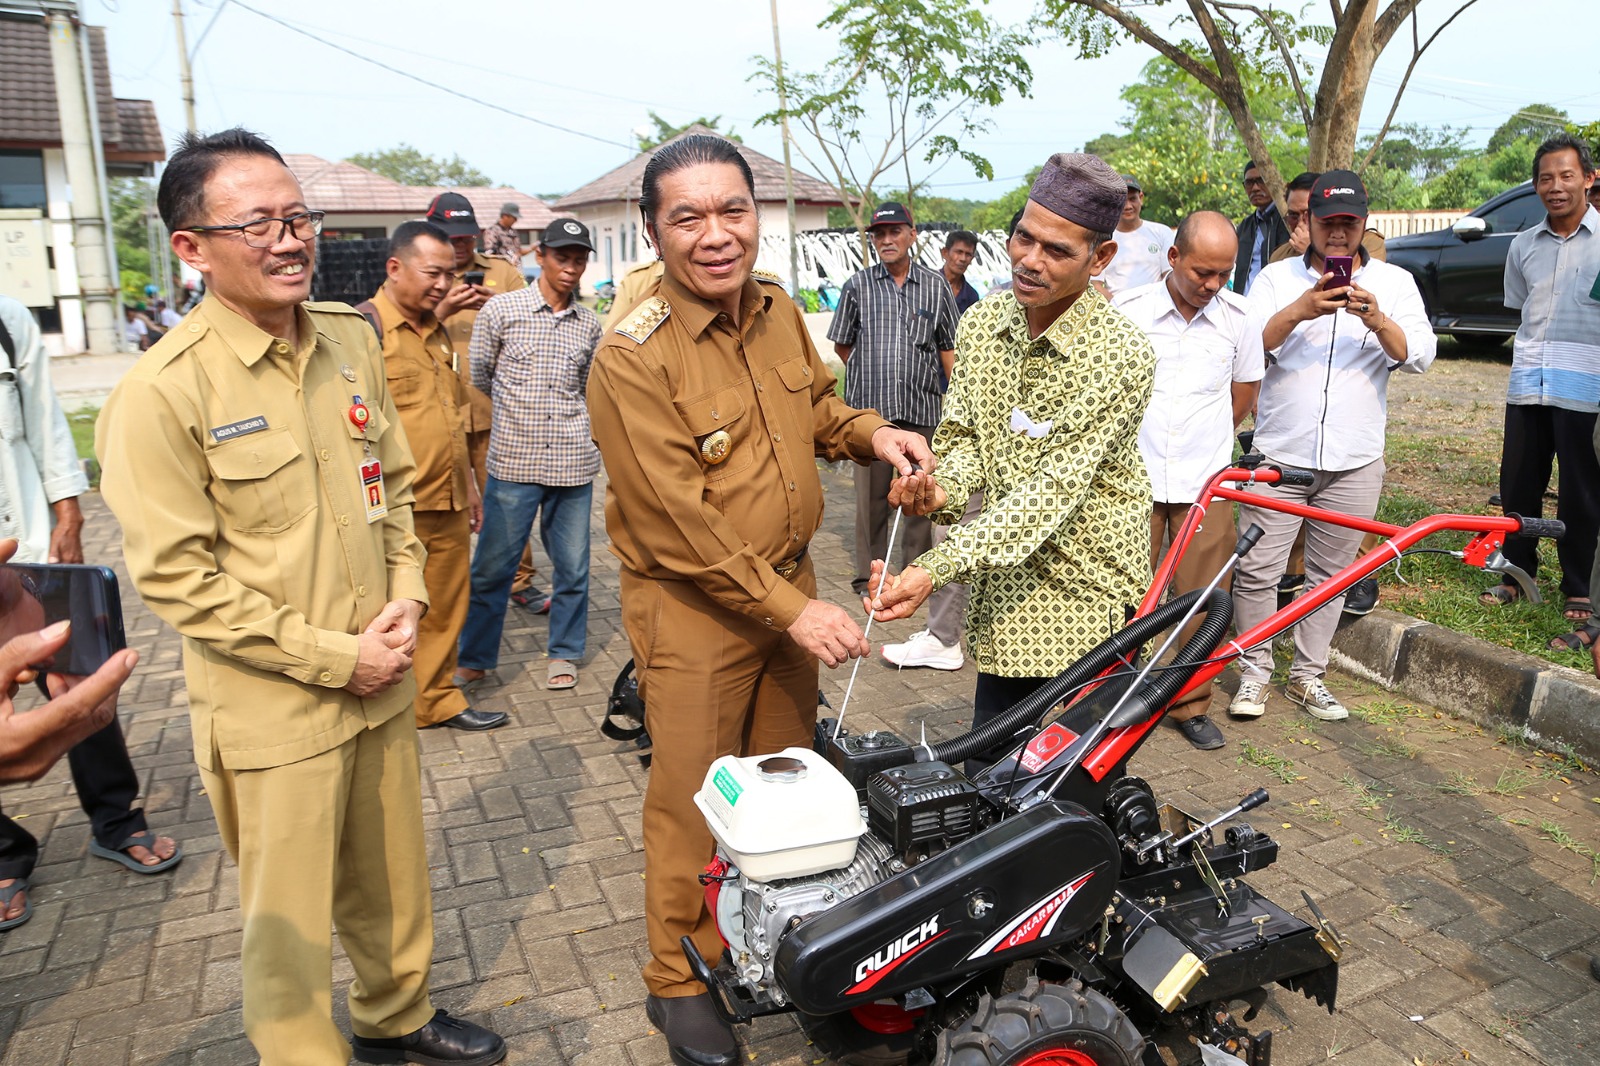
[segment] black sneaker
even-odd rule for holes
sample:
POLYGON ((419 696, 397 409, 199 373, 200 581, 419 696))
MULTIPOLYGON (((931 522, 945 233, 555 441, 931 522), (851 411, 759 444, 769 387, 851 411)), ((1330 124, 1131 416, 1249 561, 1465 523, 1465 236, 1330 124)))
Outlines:
POLYGON ((1278 581, 1278 593, 1283 594, 1290 594, 1300 592, 1305 586, 1305 574, 1286 574, 1278 581))
POLYGON ((1219 728, 1205 714, 1174 723, 1194 748, 1201 750, 1214 750, 1225 746, 1225 739, 1219 728))
POLYGON ((738 1066, 739 1050, 733 1034, 711 1003, 709 992, 687 997, 665 998, 649 995, 646 1004, 647 1019, 666 1038, 670 1058, 676 1066, 738 1066))
POLYGON ((1346 594, 1342 613, 1354 616, 1363 616, 1371 613, 1377 605, 1379 596, 1379 588, 1377 580, 1371 576, 1360 580, 1352 585, 1346 594))

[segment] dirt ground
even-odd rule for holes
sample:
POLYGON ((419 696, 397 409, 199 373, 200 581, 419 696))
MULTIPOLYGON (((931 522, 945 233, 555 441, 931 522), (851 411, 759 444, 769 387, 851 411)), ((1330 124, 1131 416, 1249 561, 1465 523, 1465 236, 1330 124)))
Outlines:
POLYGON ((1466 350, 1451 340, 1441 339, 1439 356, 1424 374, 1396 372, 1390 376, 1386 490, 1402 492, 1431 504, 1438 512, 1486 513, 1488 496, 1498 491, 1498 471, 1502 440, 1505 392, 1510 368, 1511 346, 1506 345, 1488 354, 1466 350))

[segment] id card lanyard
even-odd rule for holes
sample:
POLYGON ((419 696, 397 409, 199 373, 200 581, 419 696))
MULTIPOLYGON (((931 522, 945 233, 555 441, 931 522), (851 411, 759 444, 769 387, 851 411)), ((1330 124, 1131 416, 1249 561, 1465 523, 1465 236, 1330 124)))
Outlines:
POLYGON ((381 462, 373 453, 367 428, 371 420, 371 412, 359 395, 353 395, 348 414, 349 420, 362 434, 363 454, 358 463, 358 475, 361 483, 368 525, 374 523, 387 515, 386 495, 381 462))

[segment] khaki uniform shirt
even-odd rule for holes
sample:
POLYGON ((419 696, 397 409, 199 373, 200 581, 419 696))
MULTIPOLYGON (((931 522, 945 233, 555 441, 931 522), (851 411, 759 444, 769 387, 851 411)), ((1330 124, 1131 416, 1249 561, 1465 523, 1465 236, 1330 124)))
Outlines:
MULTIPOLYGON (((491 417, 491 401, 482 392, 472 387, 469 354, 472 329, 479 310, 466 309, 449 316, 444 322, 454 350, 456 369, 470 390, 471 403, 465 428, 470 437, 474 460, 480 464, 487 449, 491 417)), ((456 285, 463 284, 465 272, 482 270, 485 275, 484 285, 494 294, 519 290, 526 287, 526 280, 518 269, 503 259, 475 251, 473 259, 464 270, 456 273, 456 285)))
POLYGON ((382 352, 388 389, 415 459, 417 474, 413 488, 415 511, 460 511, 469 506, 469 481, 473 476, 464 426, 470 406, 470 388, 452 368, 453 349, 444 328, 430 313, 424 320, 425 334, 412 327, 382 289, 371 300, 383 327, 382 352))
POLYGON ((612 304, 603 322, 603 328, 607 331, 614 329, 650 292, 654 291, 664 274, 664 262, 658 259, 635 267, 623 276, 612 304))
POLYGON ((820 361, 796 305, 776 283, 746 282, 739 325, 668 277, 663 279, 657 294, 602 340, 587 386, 592 428, 609 476, 605 510, 612 551, 627 569, 656 580, 691 581, 718 604, 776 631, 788 629, 809 599, 773 569, 801 554, 820 525, 824 500, 815 457, 865 462, 873 457, 871 436, 888 423, 873 412, 849 408, 836 395, 833 375, 820 361), (709 460, 721 438, 726 433, 727 455, 718 463, 709 460))
POLYGON ((985 491, 983 512, 969 524, 951 524, 947 539, 914 561, 929 572, 935 589, 955 581, 971 584, 965 633, 980 672, 1009 677, 1052 677, 1123 625, 1125 608, 1137 604, 1149 583, 1151 486, 1138 446, 1139 430, 1152 394, 1156 356, 1146 335, 1091 286, 1036 340, 1030 338, 1025 314, 1011 291, 991 294, 965 313, 958 331, 956 365, 932 447, 938 459, 936 479, 949 495, 949 504, 931 516, 935 522, 957 523, 972 492, 985 491))
POLYGON ((415 688, 410 676, 376 697, 364 700, 344 690, 358 659, 358 635, 390 599, 427 600, 422 571, 424 552, 411 526, 413 461, 388 392, 376 339, 368 323, 347 305, 308 303, 298 309, 300 348, 266 334, 212 297, 144 355, 119 383, 98 419, 96 451, 103 468, 102 492, 123 527, 125 560, 133 583, 152 610, 182 635, 196 758, 202 769, 254 769, 288 764, 332 749, 358 733, 411 710, 415 688), (389 514, 369 524, 359 465, 368 450, 381 461, 389 514), (364 434, 348 417, 357 394, 371 413, 364 434))

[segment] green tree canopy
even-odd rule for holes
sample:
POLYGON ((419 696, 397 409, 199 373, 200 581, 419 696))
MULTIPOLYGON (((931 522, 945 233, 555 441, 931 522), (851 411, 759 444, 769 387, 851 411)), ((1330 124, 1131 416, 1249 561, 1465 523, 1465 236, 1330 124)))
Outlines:
POLYGON ((447 159, 427 155, 405 142, 391 149, 352 155, 345 160, 402 184, 416 186, 489 186, 495 184, 487 175, 455 155, 447 159))
MULTIPOLYGON (((1249 209, 1240 178, 1250 155, 1219 101, 1200 82, 1169 59, 1159 57, 1146 63, 1137 81, 1124 88, 1120 96, 1131 110, 1121 123, 1125 133, 1099 135, 1084 146, 1086 151, 1099 155, 1120 172, 1134 175, 1146 193, 1144 217, 1173 225, 1195 210, 1217 210, 1235 217, 1249 209)), ((1303 168, 1305 133, 1287 81, 1253 67, 1239 68, 1261 110, 1260 130, 1289 177, 1303 168)))
POLYGON ((732 130, 725 131, 718 129, 722 116, 708 118, 703 116, 682 125, 673 125, 652 109, 647 113, 654 128, 646 133, 635 132, 640 151, 647 151, 683 133, 695 125, 701 125, 729 140, 742 143, 742 138, 732 130))
POLYGON ((1545 104, 1533 103, 1525 106, 1509 117, 1490 137, 1486 149, 1489 154, 1497 153, 1519 139, 1528 138, 1538 144, 1554 133, 1562 132, 1570 124, 1567 111, 1545 104))
POLYGON ((1032 42, 1020 32, 1000 26, 968 0, 840 0, 818 26, 839 35, 839 52, 818 71, 782 74, 771 59, 757 56, 754 79, 781 101, 779 107, 756 120, 773 126, 788 120, 796 150, 838 193, 866 251, 865 227, 874 190, 891 173, 902 171, 911 209, 919 181, 910 174, 914 161, 936 165, 960 158, 981 178, 993 178, 993 166, 971 147, 975 135, 990 128, 984 113, 1012 94, 1028 95, 1033 73, 1021 52, 1032 42))

